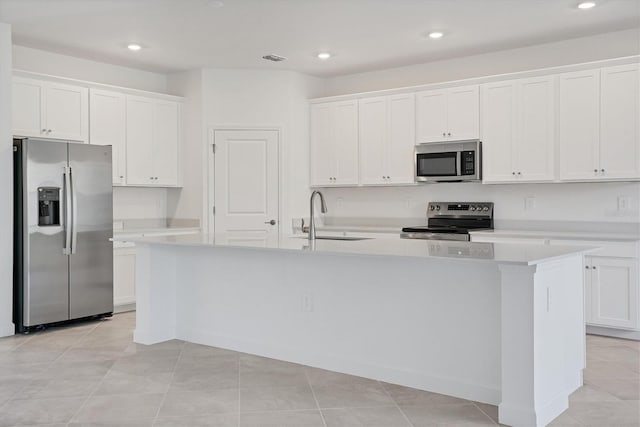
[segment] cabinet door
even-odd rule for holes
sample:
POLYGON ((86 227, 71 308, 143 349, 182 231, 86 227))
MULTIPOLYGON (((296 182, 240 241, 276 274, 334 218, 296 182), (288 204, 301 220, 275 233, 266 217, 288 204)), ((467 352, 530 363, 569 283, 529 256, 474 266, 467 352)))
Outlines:
POLYGON ((516 173, 519 181, 552 181, 555 175, 554 160, 555 138, 555 76, 544 77, 521 80, 518 85, 519 91, 517 104, 518 118, 518 129, 516 141, 516 173))
POLYGON ((387 170, 386 165, 388 126, 387 119, 388 115, 387 110, 387 97, 374 97, 359 100, 359 147, 360 169, 360 183, 365 185, 369 184, 383 184, 387 183, 387 170))
POLYGON ((89 143, 97 145, 112 145, 113 184, 118 185, 122 185, 126 183, 125 177, 126 175, 126 154, 125 150, 126 132, 126 110, 125 97, 122 93, 91 89, 90 94, 90 134, 89 143))
POLYGON ((358 105, 357 101, 337 102, 335 106, 334 120, 335 162, 335 184, 342 185, 354 185, 358 184, 358 105))
POLYGON ((332 138, 333 129, 333 109, 331 103, 311 105, 310 110, 310 180, 312 186, 323 186, 332 185, 335 174, 333 146, 334 142, 332 138))
POLYGON ((45 90, 43 108, 44 126, 47 130, 47 137, 61 139, 84 142, 88 142, 88 130, 89 126, 88 119, 88 89, 83 87, 54 83, 46 83, 45 90))
POLYGON ((616 258, 587 257, 587 264, 591 269, 591 275, 592 323, 596 325, 625 328, 638 328, 638 278, 637 261, 632 259, 616 258))
POLYGON ((479 120, 480 115, 479 108, 479 85, 468 86, 450 89, 447 92, 447 140, 470 140, 479 138, 479 120))
POLYGON ((393 184, 408 183, 414 183, 414 158, 415 136, 415 98, 413 94, 403 94, 388 97, 387 109, 388 117, 387 126, 388 132, 386 158, 388 182, 393 184))
POLYGON ((416 93, 416 117, 417 143, 424 143, 442 141, 447 139, 447 94, 446 90, 435 90, 431 91, 424 91, 416 93))
POLYGON ((136 185, 150 185, 154 184, 153 165, 153 154, 154 104, 153 100, 145 98, 127 96, 126 103, 126 151, 127 155, 126 168, 126 180, 127 184, 136 185))
POLYGON ((135 286, 136 264, 136 255, 135 248, 119 248, 114 249, 113 266, 113 286, 114 306, 121 306, 135 303, 135 286))
POLYGON ((14 77, 12 88, 12 113, 13 133, 15 136, 34 137, 46 137, 46 130, 42 121, 42 107, 44 94, 44 90, 42 82, 34 80, 14 77))
POLYGON ((154 107, 154 126, 153 159, 153 170, 154 184, 164 186, 178 186, 178 158, 179 154, 178 150, 179 136, 179 107, 177 103, 171 102, 156 101, 154 107))
POLYGON ((563 74, 559 75, 558 119, 559 173, 560 180, 590 180, 598 178, 599 137, 600 109, 600 70, 590 70, 563 74))
POLYGON ((515 156, 514 149, 516 137, 516 81, 507 81, 483 85, 482 131, 483 149, 483 181, 488 182, 506 182, 516 180, 514 161, 515 156))
POLYGON ((600 172, 602 177, 608 179, 640 178, 640 97, 639 86, 640 76, 638 64, 626 65, 601 69, 601 110, 600 133, 600 172))

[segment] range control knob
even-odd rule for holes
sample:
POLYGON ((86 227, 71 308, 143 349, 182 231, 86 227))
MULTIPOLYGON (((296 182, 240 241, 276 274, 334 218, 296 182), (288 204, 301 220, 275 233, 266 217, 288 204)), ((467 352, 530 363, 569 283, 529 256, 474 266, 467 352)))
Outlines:
POLYGON ((435 206, 434 205, 430 205, 429 209, 432 211, 435 210, 435 206))
POLYGON ((441 207, 440 209, 440 205, 436 205, 436 210, 439 211, 440 211, 441 207))
POLYGON ((477 209, 473 206, 470 206, 469 209, 470 211, 474 211, 477 209))
POLYGON ((483 211, 489 211, 489 207, 488 206, 484 206, 483 211))

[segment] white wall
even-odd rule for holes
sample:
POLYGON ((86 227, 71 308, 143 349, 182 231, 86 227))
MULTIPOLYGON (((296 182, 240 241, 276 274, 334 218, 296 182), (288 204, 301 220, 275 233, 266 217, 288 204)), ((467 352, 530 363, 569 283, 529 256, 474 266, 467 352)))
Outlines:
POLYGON ((460 201, 495 202, 495 219, 502 222, 527 221, 640 223, 640 183, 595 183, 486 185, 475 183, 451 183, 449 184, 433 184, 410 187, 366 188, 337 188, 324 190, 330 216, 364 218, 426 218, 426 209, 428 201, 460 201), (618 196, 629 196, 630 206, 627 211, 618 211, 618 196), (525 210, 525 198, 535 197, 535 209, 525 210))
POLYGON ((15 69, 101 83, 156 92, 165 92, 167 88, 166 75, 105 63, 75 57, 22 46, 14 45, 13 50, 13 65, 15 69))
POLYGON ((113 210, 114 219, 160 219, 167 218, 167 190, 163 188, 147 188, 125 187, 114 187, 113 196, 114 205, 113 210))
POLYGON ((3 203, 0 203, 0 337, 14 334, 14 329, 12 318, 13 285, 12 281, 13 271, 12 219, 13 215, 11 202, 13 197, 12 178, 12 161, 13 157, 12 144, 11 111, 11 85, 12 59, 11 28, 9 24, 0 23, 0 199, 3 203))
POLYGON ((337 95, 395 88, 514 72, 622 57, 640 54, 640 28, 622 31, 502 51, 485 54, 438 61, 416 65, 348 75, 327 79, 325 96, 337 95))
MULTIPOLYGON (((282 128, 280 153, 282 182, 281 204, 282 210, 280 214, 282 230, 287 233, 290 229, 291 217, 303 215, 307 208, 308 182, 308 142, 309 136, 307 99, 320 96, 323 88, 323 80, 293 72, 238 69, 205 69, 203 73, 203 124, 206 130, 217 126, 278 127, 282 128)), ((195 159, 187 159, 185 164, 196 166, 195 159)))

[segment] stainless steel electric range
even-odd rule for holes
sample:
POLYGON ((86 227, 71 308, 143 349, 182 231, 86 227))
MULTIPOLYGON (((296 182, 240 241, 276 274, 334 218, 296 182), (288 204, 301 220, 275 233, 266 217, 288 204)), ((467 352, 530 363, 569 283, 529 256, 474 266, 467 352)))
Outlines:
POLYGON ((480 230, 493 229, 493 215, 494 207, 492 202, 471 202, 467 203, 451 202, 429 202, 427 209, 427 226, 406 227, 402 229, 401 237, 409 239, 441 240, 470 241, 470 236, 469 232, 473 230, 480 230))

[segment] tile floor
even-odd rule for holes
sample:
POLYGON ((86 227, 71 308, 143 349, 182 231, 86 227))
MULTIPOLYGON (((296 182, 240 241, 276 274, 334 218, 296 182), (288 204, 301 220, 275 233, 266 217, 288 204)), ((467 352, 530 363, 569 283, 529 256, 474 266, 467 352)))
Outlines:
MULTIPOLYGON (((56 329, 25 336, 18 336, 0 339, 0 427, 22 425, 77 426, 265 426, 318 427, 473 426, 496 425, 497 407, 355 377, 225 350, 175 341, 149 347, 132 344, 134 313, 124 313, 109 320, 56 329)), ((588 368, 585 372, 585 386, 572 395, 569 409, 554 422, 553 426, 608 426, 623 427, 640 426, 640 343, 601 337, 588 336, 588 368)))

